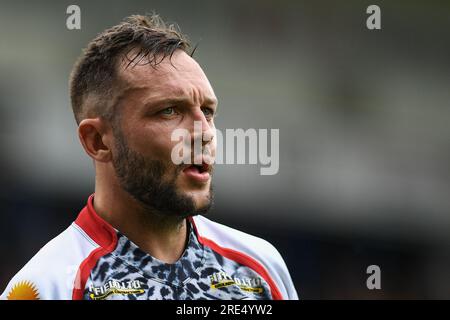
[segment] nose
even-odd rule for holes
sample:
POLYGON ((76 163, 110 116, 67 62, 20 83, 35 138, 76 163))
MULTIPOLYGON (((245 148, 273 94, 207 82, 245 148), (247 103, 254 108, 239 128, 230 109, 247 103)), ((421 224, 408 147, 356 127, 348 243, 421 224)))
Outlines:
POLYGON ((191 133, 193 140, 192 142, 197 140, 202 142, 202 146, 205 146, 213 140, 215 135, 215 131, 212 124, 208 121, 203 112, 200 108, 195 111, 193 119, 193 133, 191 133))

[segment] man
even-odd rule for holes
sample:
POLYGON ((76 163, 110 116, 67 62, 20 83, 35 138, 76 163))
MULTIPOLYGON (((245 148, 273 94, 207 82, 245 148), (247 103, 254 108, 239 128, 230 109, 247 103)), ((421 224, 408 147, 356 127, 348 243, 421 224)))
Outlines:
POLYGON ((203 216, 211 208, 213 196, 211 184, 212 164, 216 149, 214 118, 217 106, 217 99, 208 80, 200 67, 188 53, 189 43, 173 26, 168 26, 157 16, 130 16, 124 22, 101 33, 90 43, 74 67, 70 82, 71 100, 81 143, 95 165, 95 193, 89 197, 87 204, 71 226, 41 249, 10 282, 2 295, 4 299, 285 299, 298 299, 297 294, 286 266, 278 251, 266 241, 211 221, 203 216), (200 140, 202 152, 179 164, 174 164, 172 152, 176 143, 171 137, 175 129, 183 129, 192 134, 190 144, 200 140), (194 122, 201 123, 201 133, 195 132, 194 122))

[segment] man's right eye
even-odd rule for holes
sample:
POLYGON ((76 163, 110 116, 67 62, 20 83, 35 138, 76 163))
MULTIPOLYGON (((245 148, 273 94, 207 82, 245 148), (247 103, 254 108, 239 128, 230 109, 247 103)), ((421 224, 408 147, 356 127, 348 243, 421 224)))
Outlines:
POLYGON ((173 115, 175 112, 175 107, 170 107, 163 109, 161 112, 161 114, 166 115, 173 115))

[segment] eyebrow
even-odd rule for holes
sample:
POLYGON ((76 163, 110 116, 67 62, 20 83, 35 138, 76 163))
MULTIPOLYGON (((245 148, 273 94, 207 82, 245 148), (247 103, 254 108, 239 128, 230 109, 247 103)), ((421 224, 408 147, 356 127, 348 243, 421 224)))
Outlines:
MULTIPOLYGON (((164 104, 169 105, 183 104, 187 104, 191 105, 192 104, 192 100, 187 97, 162 97, 158 99, 155 99, 144 104, 144 107, 151 107, 164 104)), ((218 102, 215 98, 206 97, 203 102, 202 106, 206 105, 209 106, 217 106, 218 102)))
MULTIPOLYGON (((186 96, 174 96, 172 97, 162 96, 160 97, 152 97, 151 100, 143 104, 143 109, 154 107, 163 104, 193 104, 190 98, 186 96)), ((143 86, 130 86, 123 89, 117 97, 116 95, 115 100, 113 105, 115 106, 121 103, 123 99, 134 92, 138 91, 152 89, 145 85, 143 86)), ((202 106, 214 106, 217 110, 218 102, 217 98, 205 97, 202 106)))

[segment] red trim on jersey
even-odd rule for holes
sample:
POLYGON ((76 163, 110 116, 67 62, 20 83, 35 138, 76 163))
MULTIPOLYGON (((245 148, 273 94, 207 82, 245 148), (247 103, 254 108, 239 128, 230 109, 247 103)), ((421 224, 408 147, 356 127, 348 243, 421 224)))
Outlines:
POLYGON ((283 300, 282 295, 274 281, 269 274, 265 267, 253 258, 244 253, 237 251, 233 249, 221 247, 213 241, 207 238, 203 237, 199 235, 198 230, 194 221, 193 217, 189 217, 189 219, 192 223, 198 239, 201 244, 206 246, 210 248, 219 254, 225 257, 250 268, 257 272, 269 285, 272 295, 273 300, 283 300))
POLYGON ((99 245, 99 248, 93 250, 85 260, 79 266, 75 280, 74 287, 72 294, 72 300, 83 300, 84 291, 87 281, 92 270, 101 257, 113 251, 117 244, 117 236, 115 230, 104 220, 96 213, 93 204, 94 193, 88 198, 87 206, 82 209, 75 222, 89 237, 99 245))

